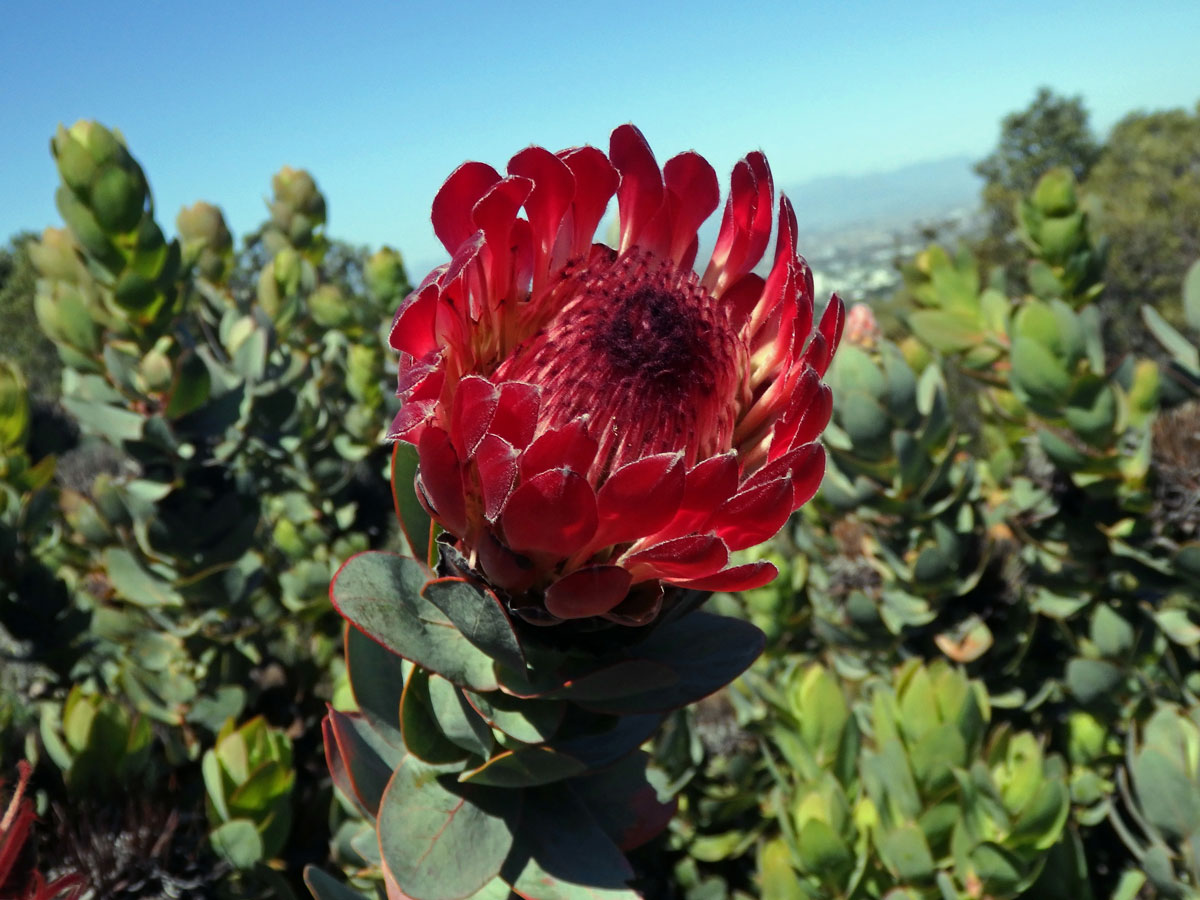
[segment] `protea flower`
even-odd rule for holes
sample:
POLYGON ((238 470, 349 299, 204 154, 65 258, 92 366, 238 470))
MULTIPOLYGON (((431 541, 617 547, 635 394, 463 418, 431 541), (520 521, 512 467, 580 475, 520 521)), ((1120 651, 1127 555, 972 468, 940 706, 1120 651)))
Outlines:
POLYGON ((778 573, 769 561, 730 564, 730 554, 768 539, 814 494, 824 471, 824 453, 815 441, 830 417, 831 395, 821 380, 840 338, 844 315, 841 301, 833 295, 815 331, 812 272, 796 250, 797 220, 789 201, 780 197, 775 255, 765 278, 753 272, 768 248, 774 203, 772 178, 764 155, 755 151, 736 164, 715 250, 702 276, 694 271, 699 227, 719 205, 719 188, 713 168, 695 152, 681 153, 660 168, 640 131, 626 124, 612 132, 609 155, 588 146, 553 152, 531 146, 510 159, 506 177, 484 163, 466 162, 451 175, 433 201, 432 224, 452 260, 430 273, 395 314, 390 343, 400 354, 398 395, 403 403, 388 436, 418 447, 417 495, 474 568, 528 621, 547 624, 590 616, 633 625, 653 620, 662 606, 665 586, 704 591, 749 589, 767 583, 778 573), (614 192, 620 209, 617 247, 593 243, 594 233, 614 192))

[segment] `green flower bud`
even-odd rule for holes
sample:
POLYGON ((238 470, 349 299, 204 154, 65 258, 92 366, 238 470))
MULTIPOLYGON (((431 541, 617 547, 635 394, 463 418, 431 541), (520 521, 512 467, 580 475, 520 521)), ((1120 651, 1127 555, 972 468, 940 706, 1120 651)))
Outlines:
POLYGON ((219 207, 201 201, 190 207, 180 209, 176 223, 182 245, 184 265, 194 266, 200 275, 214 282, 221 282, 227 272, 231 262, 233 240, 219 207))
POLYGON ((395 305, 410 288, 401 254, 390 247, 383 247, 366 260, 364 275, 368 289, 371 295, 380 305, 389 306, 395 305))

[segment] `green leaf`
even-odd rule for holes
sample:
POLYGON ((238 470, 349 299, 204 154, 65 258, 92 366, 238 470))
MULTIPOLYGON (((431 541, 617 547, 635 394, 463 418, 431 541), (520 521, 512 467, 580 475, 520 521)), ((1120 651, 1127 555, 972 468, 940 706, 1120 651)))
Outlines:
POLYGON ((1183 303, 1185 319, 1192 329, 1200 332, 1200 259, 1191 264, 1186 273, 1183 284, 1183 303))
POLYGON ((1046 851, 1059 840, 1070 810, 1070 796, 1066 787, 1061 781, 1045 778, 1040 785, 1037 793, 1021 812, 1013 825, 1009 838, 1012 843, 1025 843, 1040 851, 1046 851))
POLYGON ((103 552, 102 561, 110 582, 118 595, 133 604, 145 608, 183 607, 183 598, 168 583, 154 576, 143 567, 130 552, 122 548, 110 547, 103 552))
POLYGON ((405 678, 403 658, 348 624, 345 636, 345 655, 350 685, 357 705, 392 746, 402 747, 399 713, 405 678))
POLYGON ((331 599, 336 609, 355 626, 393 652, 458 685, 480 691, 492 691, 498 688, 492 659, 468 641, 443 613, 420 594, 429 579, 429 570, 414 560, 391 553, 371 551, 356 555, 346 562, 336 575, 331 588, 331 599))
POLYGON ((909 325, 918 339, 939 351, 945 353, 954 353, 971 349, 982 342, 985 338, 980 317, 964 313, 935 310, 920 310, 909 314, 908 319, 909 325))
POLYGON ((250 869, 265 857, 262 838, 254 824, 247 819, 236 819, 225 823, 210 833, 210 840, 215 851, 235 868, 241 870, 250 869))
POLYGON ((104 403, 97 403, 64 396, 62 403, 64 407, 85 431, 96 434, 117 445, 125 441, 133 441, 141 439, 145 420, 141 415, 130 410, 104 403))
POLYGON ((1109 606, 1105 604, 1098 604, 1091 623, 1091 637, 1101 655, 1109 659, 1122 660, 1133 647, 1135 636, 1132 626, 1109 606))
POLYGON ((1084 440, 1095 447, 1103 447, 1113 440, 1113 431, 1118 415, 1116 394, 1109 385, 1097 378, 1094 380, 1090 379, 1083 389, 1074 391, 1064 414, 1067 424, 1084 440))
POLYGON ((1123 677, 1120 669, 1110 663, 1104 661, 1080 658, 1074 658, 1068 663, 1066 671, 1066 681, 1069 689, 1083 704, 1089 704, 1112 694, 1120 685, 1123 677))
POLYGON ((406 682, 401 704, 401 723, 404 743, 408 751, 423 761, 432 765, 446 765, 466 760, 469 751, 449 740, 442 732, 434 715, 429 692, 429 673, 417 667, 406 682))
POLYGON ((378 831, 385 872, 404 893, 415 900, 463 900, 483 888, 499 873, 511 848, 520 812, 522 793, 455 784, 452 776, 438 777, 438 773, 410 755, 397 768, 382 799, 378 821, 378 831))
POLYGON ((827 882, 840 882, 845 879, 853 865, 854 857, 849 846, 827 823, 818 819, 808 819, 800 829, 798 837, 800 860, 805 870, 811 872, 827 882))
POLYGON ((385 742, 361 715, 345 714, 331 709, 327 715, 327 724, 323 729, 330 766, 335 782, 344 789, 348 786, 358 801, 372 815, 376 815, 384 791, 395 767, 403 760, 403 753, 385 742), (333 743, 332 753, 329 745, 331 739, 333 743))
POLYGON ((1033 338, 1018 337, 1013 340, 1011 349, 1012 381, 1026 392, 1034 404, 1054 412, 1064 404, 1071 384, 1070 375, 1062 362, 1043 344, 1033 338))
POLYGON ((839 392, 859 391, 877 399, 881 399, 888 386, 884 379, 884 373, 865 351, 851 344, 847 344, 836 356, 829 372, 829 380, 836 397, 839 392))
POLYGON ((642 750, 629 754, 615 764, 572 779, 570 788, 578 799, 584 804, 600 826, 619 847, 628 848, 640 846, 659 833, 671 819, 676 809, 676 800, 662 801, 647 779, 647 767, 650 762, 650 755, 642 750))
POLYGON ((978 845, 970 854, 971 868, 983 883, 984 890, 989 894, 996 896, 1015 896, 1021 892, 1025 878, 1020 861, 1016 856, 998 844, 987 842, 978 845))
POLYGON ((1194 345, 1176 330, 1150 305, 1144 305, 1141 311, 1144 322, 1155 337, 1173 357, 1184 365, 1191 372, 1200 371, 1200 348, 1194 345))
POLYGON ((1184 771, 1170 755, 1157 747, 1149 746, 1142 749, 1133 760, 1132 773, 1140 808, 1147 821, 1171 838, 1182 840, 1200 830, 1200 785, 1184 771))
POLYGON ((227 799, 230 811, 235 816, 244 815, 252 818, 260 816, 281 798, 286 796, 290 793, 294 779, 294 771, 275 762, 268 762, 256 768, 245 782, 237 786, 227 799))
POLYGON ((303 876, 305 884, 312 894, 315 900, 367 900, 365 895, 340 882, 322 870, 311 864, 304 867, 303 876))
POLYGON ((889 869, 903 882, 925 883, 933 878, 934 862, 924 835, 915 824, 903 824, 882 834, 878 846, 880 856, 889 869))
POLYGON ((490 759, 478 768, 465 772, 459 776, 459 781, 497 787, 510 788, 534 787, 559 781, 579 775, 586 771, 586 766, 578 760, 543 746, 538 746, 505 751, 490 759))
POLYGON ((891 428, 891 423, 887 414, 876 399, 860 391, 850 390, 837 395, 839 403, 838 421, 849 437, 854 448, 861 454, 877 455, 885 446, 885 440, 891 428))
POLYGON ((402 441, 397 441, 394 446, 391 473, 391 482, 395 508, 402 530, 414 556, 432 566, 436 551, 433 546, 432 533, 432 520, 416 496, 415 479, 418 468, 418 454, 416 446, 402 441))
POLYGON ((765 638, 759 629, 746 621, 702 612, 693 612, 659 626, 635 651, 639 657, 673 670, 678 681, 666 686, 652 686, 642 692, 609 700, 580 702, 583 706, 602 712, 624 713, 665 711, 695 702, 731 682, 746 669, 761 653, 765 638))
POLYGON ((967 747, 963 737, 951 723, 942 723, 924 734, 910 749, 910 760, 914 776, 926 793, 938 791, 953 782, 952 767, 966 765, 967 747))
POLYGON ((758 862, 762 891, 761 900, 807 900, 809 895, 802 886, 793 866, 790 851, 785 841, 780 838, 774 838, 761 846, 758 862))
POLYGON ((541 743, 554 737, 564 718, 566 705, 563 701, 532 698, 515 698, 501 692, 478 693, 464 690, 465 698, 473 710, 491 726, 518 741, 531 744, 541 743))
POLYGON ((526 666, 525 657, 508 615, 493 592, 459 578, 444 578, 430 582, 421 594, 444 613, 460 630, 467 639, 490 657, 511 668, 521 669, 526 666))
POLYGON ((1193 647, 1200 644, 1200 627, 1193 622, 1185 609, 1171 608, 1155 612, 1154 617, 1158 625, 1171 641, 1186 647, 1193 647))
POLYGON ((630 704, 620 710, 632 712, 649 711, 642 705, 647 691, 668 690, 679 683, 679 675, 667 664, 639 658, 621 660, 570 679, 563 687, 552 692, 551 696, 569 699, 576 703, 605 711, 615 711, 613 705, 630 704))
POLYGON ((432 713, 440 730, 449 740, 473 755, 486 759, 490 754, 494 745, 491 729, 488 724, 468 702, 462 690, 439 676, 431 675, 428 687, 432 713))
POLYGON ((553 741, 553 747, 583 761, 593 770, 609 767, 625 758, 654 735, 662 721, 664 715, 657 713, 618 716, 614 725, 610 720, 604 722, 606 727, 598 733, 585 733, 553 741))
POLYGON ((521 827, 510 858, 505 864, 503 876, 524 900, 638 900, 639 895, 627 886, 634 873, 625 857, 570 789, 561 786, 528 790, 521 827))

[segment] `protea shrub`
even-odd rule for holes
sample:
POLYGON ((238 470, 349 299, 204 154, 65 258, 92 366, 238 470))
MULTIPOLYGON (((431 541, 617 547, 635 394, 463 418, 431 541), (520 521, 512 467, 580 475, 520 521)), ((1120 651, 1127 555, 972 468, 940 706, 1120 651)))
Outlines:
MULTIPOLYGON (((797 219, 786 197, 776 202, 766 158, 753 152, 735 166, 717 243, 703 272, 695 271, 699 227, 720 203, 716 174, 701 156, 688 151, 659 166, 640 131, 628 124, 613 131, 609 153, 587 146, 556 153, 532 146, 511 158, 506 176, 477 161, 458 167, 433 201, 433 226, 452 259, 429 274, 396 312, 390 342, 399 353, 399 412, 391 427, 395 505, 415 558, 369 552, 349 559, 333 582, 332 602, 354 627, 347 632, 347 666, 358 712, 331 711, 325 723, 326 754, 335 783, 366 820, 356 850, 377 866, 390 897, 438 900, 499 896, 550 897, 582 886, 632 898, 634 873, 623 854, 661 832, 674 810, 648 784, 643 744, 667 712, 708 695, 740 674, 761 651, 763 634, 751 625, 693 609, 711 592, 759 587, 777 575, 769 560, 740 562, 732 555, 771 538, 820 485, 825 455, 816 440, 830 418, 832 398, 822 379, 842 335, 843 305, 834 295, 814 328, 813 277, 796 248, 797 219), (592 242, 613 194, 618 206, 617 247, 592 242), (763 262, 776 220, 775 252, 763 262)), ((344 897, 327 875, 310 869, 308 883, 318 898, 344 897)))

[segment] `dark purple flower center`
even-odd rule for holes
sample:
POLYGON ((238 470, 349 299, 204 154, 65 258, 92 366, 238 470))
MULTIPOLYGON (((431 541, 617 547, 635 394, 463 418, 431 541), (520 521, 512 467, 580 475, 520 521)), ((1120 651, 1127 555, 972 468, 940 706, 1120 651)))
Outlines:
POLYGON ((588 430, 601 447, 590 477, 597 483, 610 470, 646 455, 681 450, 689 464, 729 448, 738 407, 745 356, 744 344, 730 325, 726 311, 699 283, 696 274, 634 249, 618 258, 597 258, 575 276, 559 308, 533 337, 521 345, 496 371, 496 380, 527 381, 543 388, 539 431, 560 426, 587 415, 588 430))

